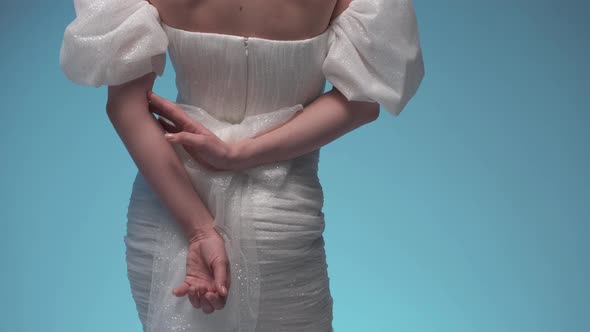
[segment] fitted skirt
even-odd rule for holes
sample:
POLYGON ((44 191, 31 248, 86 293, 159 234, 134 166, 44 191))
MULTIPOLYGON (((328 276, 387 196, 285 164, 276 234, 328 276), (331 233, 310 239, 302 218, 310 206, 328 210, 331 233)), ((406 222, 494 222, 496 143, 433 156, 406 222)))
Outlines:
MULTIPOLYGON (((197 332, 271 332, 283 331, 332 332, 332 299, 330 292, 323 233, 325 226, 323 211, 323 193, 318 176, 319 149, 289 161, 257 167, 241 173, 215 175, 197 167, 186 167, 195 188, 214 217, 216 224, 223 234, 230 262, 230 275, 231 283, 226 305, 223 309, 207 314, 192 306, 187 297, 175 297, 171 290, 181 284, 185 273, 187 243, 178 224, 139 171, 134 181, 128 208, 125 242, 128 277, 139 318, 146 332, 190 331, 197 332)), ((183 160, 187 162, 187 156, 180 147, 176 147, 183 160)))

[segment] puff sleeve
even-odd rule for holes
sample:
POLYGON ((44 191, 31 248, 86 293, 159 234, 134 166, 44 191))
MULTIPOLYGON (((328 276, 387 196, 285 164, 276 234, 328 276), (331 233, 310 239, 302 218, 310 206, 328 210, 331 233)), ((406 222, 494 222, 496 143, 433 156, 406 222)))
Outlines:
POLYGON ((161 25, 159 14, 156 8, 147 1, 143 0, 74 0, 76 17, 65 29, 59 57, 60 65, 67 78, 78 84, 98 87, 102 85, 117 85, 127 82, 151 72, 155 72, 159 77, 163 74, 166 62, 166 52, 168 45, 168 38, 161 25))
POLYGON ((416 17, 412 0, 353 0, 346 9, 332 21, 330 27, 327 54, 322 66, 323 73, 327 80, 350 100, 377 102, 391 114, 397 116, 415 94, 424 76, 424 66, 416 17))

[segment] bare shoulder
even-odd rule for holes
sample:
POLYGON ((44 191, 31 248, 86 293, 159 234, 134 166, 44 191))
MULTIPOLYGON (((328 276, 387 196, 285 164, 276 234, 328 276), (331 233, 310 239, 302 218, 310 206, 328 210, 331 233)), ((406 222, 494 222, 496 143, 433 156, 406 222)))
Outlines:
POLYGON ((158 9, 162 21, 168 25, 186 30, 227 34, 255 36, 263 38, 292 40, 312 37, 322 33, 326 28, 333 17, 345 9, 351 0, 261 0, 241 3, 234 0, 147 0, 158 9))

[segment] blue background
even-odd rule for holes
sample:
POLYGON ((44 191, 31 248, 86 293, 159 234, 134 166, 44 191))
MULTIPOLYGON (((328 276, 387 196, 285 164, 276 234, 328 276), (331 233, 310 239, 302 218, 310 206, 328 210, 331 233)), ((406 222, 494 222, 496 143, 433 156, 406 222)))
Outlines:
MULTIPOLYGON (((325 190, 326 246, 334 305, 335 331, 494 331, 590 331, 589 237, 590 233, 589 87, 588 5, 581 1, 515 0, 478 1, 458 0, 436 1, 415 0, 427 73, 418 93, 397 119, 384 112, 376 122, 366 125, 323 147, 319 172, 325 190)), ((71 1, 30 1, 27 6, 16 2, 3 3, 0 22, 2 114, 0 196, 1 245, 0 306, 0 331, 141 331, 126 275, 123 240, 127 204, 136 168, 105 114, 106 88, 79 87, 68 81, 59 69, 58 56, 63 30, 75 15, 71 1)), ((158 80, 154 90, 171 99, 175 98, 174 73, 169 62, 164 77, 158 80)))

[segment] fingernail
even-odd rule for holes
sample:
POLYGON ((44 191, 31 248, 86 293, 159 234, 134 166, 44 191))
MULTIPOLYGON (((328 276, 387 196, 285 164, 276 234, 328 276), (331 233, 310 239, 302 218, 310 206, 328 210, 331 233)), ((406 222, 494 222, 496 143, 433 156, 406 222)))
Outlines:
POLYGON ((222 285, 221 290, 224 296, 227 295, 227 289, 224 285, 223 287, 222 285))
POLYGON ((166 139, 170 139, 174 137, 173 136, 171 133, 165 133, 164 136, 166 139))

